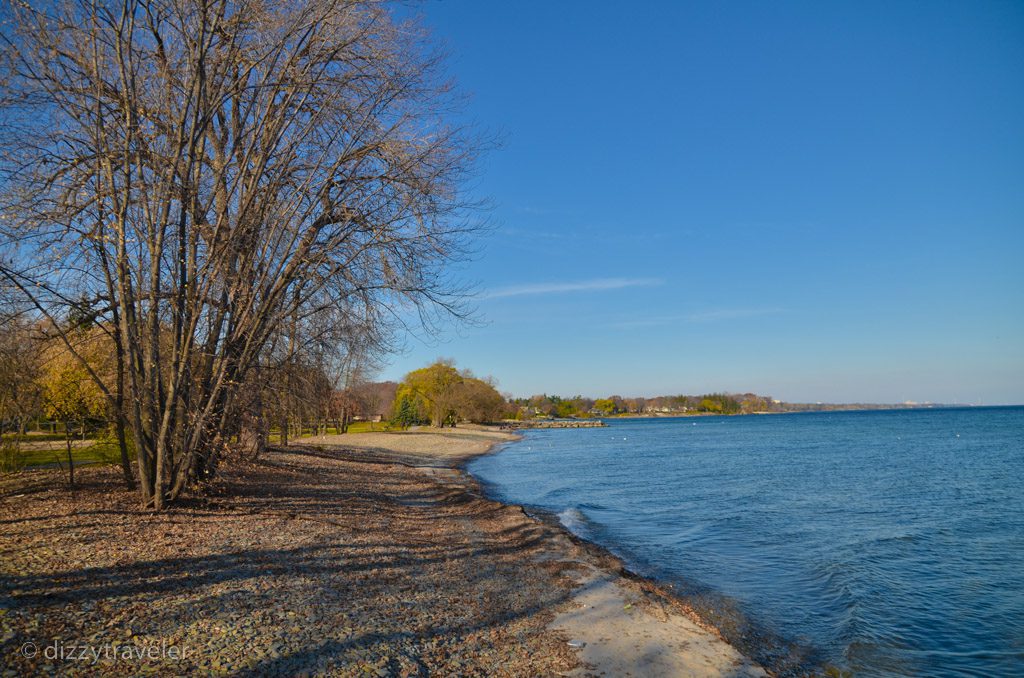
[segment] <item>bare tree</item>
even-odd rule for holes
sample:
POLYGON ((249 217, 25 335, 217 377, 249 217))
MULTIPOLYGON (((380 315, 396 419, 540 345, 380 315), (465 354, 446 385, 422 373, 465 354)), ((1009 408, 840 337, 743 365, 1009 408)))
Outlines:
POLYGON ((365 382, 357 385, 352 391, 360 414, 367 419, 372 419, 378 416, 384 418, 392 411, 398 386, 397 382, 365 382))
POLYGON ((75 309, 111 332, 128 398, 118 402, 119 387, 91 374, 129 428, 136 447, 142 501, 159 510, 192 482, 211 473, 238 417, 238 388, 261 366, 277 337, 296 344, 301 321, 325 309, 359 320, 379 340, 388 319, 412 306, 427 323, 441 314, 462 314, 459 291, 446 274, 446 263, 464 254, 467 237, 479 227, 460 189, 477 145, 464 131, 444 123, 454 103, 449 85, 441 79, 440 59, 414 24, 396 24, 381 3, 308 0, 287 3, 205 0, 61 0, 51 3, 6 2, 0 61, 0 176, 2 229, 0 274, 58 328, 75 309))
POLYGON ((0 434, 10 431, 20 434, 25 433, 29 419, 40 415, 42 407, 42 393, 40 385, 41 355, 38 329, 18 317, 0 317, 0 370, 0 434))

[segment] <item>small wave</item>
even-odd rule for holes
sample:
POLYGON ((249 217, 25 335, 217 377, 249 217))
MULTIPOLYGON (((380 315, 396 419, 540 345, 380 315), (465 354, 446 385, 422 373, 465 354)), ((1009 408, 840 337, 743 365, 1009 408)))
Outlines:
POLYGON ((562 525, 572 533, 582 537, 586 535, 588 529, 586 529, 588 521, 585 515, 578 508, 568 508, 558 514, 558 518, 562 525))

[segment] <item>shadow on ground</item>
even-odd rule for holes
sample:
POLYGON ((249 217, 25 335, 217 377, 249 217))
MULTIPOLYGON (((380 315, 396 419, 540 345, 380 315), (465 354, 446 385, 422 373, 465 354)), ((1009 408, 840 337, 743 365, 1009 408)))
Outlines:
POLYGON ((48 662, 58 672, 134 675, 143 669, 170 674, 203 672, 258 676, 317 674, 348 675, 537 675, 566 670, 576 661, 563 640, 545 632, 545 625, 570 592, 558 562, 534 560, 544 547, 546 530, 515 509, 481 499, 449 482, 438 482, 416 469, 385 463, 386 459, 351 461, 336 453, 280 451, 227 475, 215 501, 201 500, 162 514, 143 514, 134 509, 130 495, 117 495, 115 478, 97 468, 72 502, 56 488, 4 501, 0 545, 0 614, 3 664, 20 673, 47 670, 47 661, 18 654, 23 643, 172 644, 186 649, 184 660, 102 661, 95 664, 48 662))

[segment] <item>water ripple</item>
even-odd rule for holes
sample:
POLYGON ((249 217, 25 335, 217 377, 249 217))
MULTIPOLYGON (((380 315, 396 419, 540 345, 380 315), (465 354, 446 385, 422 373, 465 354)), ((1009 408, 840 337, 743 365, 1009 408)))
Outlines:
POLYGON ((613 421, 611 428, 529 432, 525 441, 473 462, 470 469, 502 498, 558 513, 569 528, 614 550, 642 572, 674 583, 742 644, 761 637, 759 658, 783 673, 798 670, 791 657, 799 655, 869 676, 1024 675, 1024 500, 1019 485, 1024 473, 1024 408, 977 408, 952 410, 809 414, 763 417, 613 421))

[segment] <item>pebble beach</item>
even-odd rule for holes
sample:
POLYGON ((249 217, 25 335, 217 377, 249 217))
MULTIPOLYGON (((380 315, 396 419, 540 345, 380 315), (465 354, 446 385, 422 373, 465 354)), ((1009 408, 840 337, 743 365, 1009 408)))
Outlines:
POLYGON ((56 471, 33 471, 3 478, 0 492, 0 632, 3 675, 178 675, 187 674, 324 676, 764 675, 679 603, 645 583, 621 575, 621 563, 516 508, 486 499, 460 463, 516 436, 483 427, 393 434, 372 433, 304 439, 290 448, 272 450, 255 461, 232 461, 207 492, 161 513, 139 511, 135 494, 121 487, 115 467, 81 468, 81 487, 70 495, 56 471))

